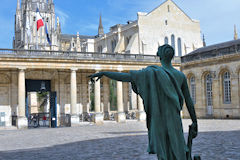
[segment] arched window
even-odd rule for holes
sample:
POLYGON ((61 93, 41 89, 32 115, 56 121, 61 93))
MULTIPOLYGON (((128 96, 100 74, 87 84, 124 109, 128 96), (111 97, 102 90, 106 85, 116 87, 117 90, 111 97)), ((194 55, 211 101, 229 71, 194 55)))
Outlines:
POLYGON ((114 52, 116 45, 117 41, 116 43, 116 40, 112 40, 111 42, 112 48, 112 52, 114 52))
POLYGON ((212 104, 212 76, 210 74, 210 73, 206 75, 205 80, 206 94, 206 100, 207 106, 212 106, 213 102, 212 104))
POLYGON ((178 56, 180 56, 181 58, 182 54, 182 49, 181 38, 178 38, 178 56))
POLYGON ((165 37, 164 39, 164 43, 167 44, 168 44, 168 37, 165 37))
POLYGON ((131 36, 127 37, 125 39, 125 50, 130 42, 131 36))
POLYGON ((225 72, 223 75, 223 100, 225 104, 231 103, 231 85, 230 74, 229 72, 225 72))
POLYGON ((172 33, 171 38, 171 45, 175 50, 175 37, 172 33))
POLYGON ((165 25, 168 25, 168 21, 166 19, 165 21, 165 25))
POLYGON ((196 102, 196 87, 195 78, 193 75, 190 79, 190 93, 192 100, 195 105, 196 102))
POLYGON ((102 53, 102 46, 99 46, 98 48, 98 52, 101 53, 102 53))

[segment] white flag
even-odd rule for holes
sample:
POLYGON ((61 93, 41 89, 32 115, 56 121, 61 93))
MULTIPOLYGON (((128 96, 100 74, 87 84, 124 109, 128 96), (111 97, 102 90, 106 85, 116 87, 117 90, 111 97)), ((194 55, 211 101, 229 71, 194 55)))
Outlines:
POLYGON ((27 16, 26 24, 26 28, 27 36, 30 37, 31 36, 31 32, 29 19, 27 16))

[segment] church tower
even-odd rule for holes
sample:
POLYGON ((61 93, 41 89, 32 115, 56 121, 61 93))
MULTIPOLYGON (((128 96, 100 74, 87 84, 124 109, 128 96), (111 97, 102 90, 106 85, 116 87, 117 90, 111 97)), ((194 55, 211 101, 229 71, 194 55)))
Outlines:
POLYGON ((17 0, 17 6, 15 18, 15 36, 13 40, 13 48, 16 49, 29 49, 50 50, 58 50, 57 34, 55 24, 55 9, 54 5, 53 0, 21 0, 21 6, 20 4, 20 0, 17 0), (44 22, 45 27, 41 27, 37 32, 36 11, 39 7, 39 11, 44 22), (47 42, 46 27, 48 32, 51 43, 47 42))

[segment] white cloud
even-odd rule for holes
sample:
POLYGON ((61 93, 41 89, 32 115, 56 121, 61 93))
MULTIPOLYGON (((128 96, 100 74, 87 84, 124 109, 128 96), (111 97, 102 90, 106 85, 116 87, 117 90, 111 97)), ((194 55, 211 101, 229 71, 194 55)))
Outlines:
POLYGON ((59 17, 61 25, 63 28, 65 26, 66 22, 69 17, 69 15, 67 13, 60 9, 56 7, 55 12, 58 17, 59 17))

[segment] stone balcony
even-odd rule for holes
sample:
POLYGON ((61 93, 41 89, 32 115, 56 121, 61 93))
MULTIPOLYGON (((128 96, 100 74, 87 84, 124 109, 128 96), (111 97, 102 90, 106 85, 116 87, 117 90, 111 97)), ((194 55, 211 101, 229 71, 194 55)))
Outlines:
MULTIPOLYGON (((159 57, 152 55, 131 54, 110 53, 83 52, 65 51, 56 51, 36 50, 30 50, 10 49, 0 49, 0 58, 15 58, 24 59, 28 58, 33 59, 42 59, 42 58, 46 59, 50 59, 55 60, 53 59, 60 60, 74 60, 79 61, 83 60, 96 61, 113 61, 118 62, 116 61, 125 62, 133 62, 138 63, 136 62, 151 63, 158 63, 160 62, 159 57)), ((175 57, 173 61, 173 64, 180 64, 180 57, 175 57)))

